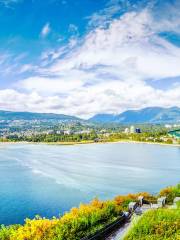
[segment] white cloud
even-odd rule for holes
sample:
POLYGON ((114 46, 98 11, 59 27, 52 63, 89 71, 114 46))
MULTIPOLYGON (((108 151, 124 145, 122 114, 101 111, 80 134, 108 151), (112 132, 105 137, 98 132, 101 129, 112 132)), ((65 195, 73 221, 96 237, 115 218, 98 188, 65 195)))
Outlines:
MULTIPOLYGON (((150 106, 180 106, 180 85, 176 84, 172 86, 167 90, 156 89, 150 86, 149 81, 153 79, 157 81, 159 79, 174 78, 180 75, 180 49, 158 35, 159 31, 165 27, 160 23, 156 22, 149 8, 139 12, 133 11, 129 12, 114 20, 113 19, 107 28, 98 27, 87 34, 84 38, 79 41, 75 38, 66 46, 42 54, 40 65, 35 68, 34 76, 23 78, 16 85, 16 90, 2 90, 0 93, 0 107, 4 105, 8 108, 13 108, 16 101, 16 110, 24 110, 46 112, 52 112, 76 115, 83 117, 88 117, 101 112, 117 113, 131 108, 135 109, 150 106)), ((22 71, 30 70, 32 65, 25 65, 22 71)), ((48 34, 47 27, 43 34, 48 34)))
POLYGON ((0 108, 4 109, 20 111, 50 112, 67 114, 74 115, 87 118, 91 116, 96 113, 102 112, 113 113, 118 113, 122 111, 126 110, 130 108, 136 109, 149 106, 162 106, 166 107, 173 106, 179 106, 180 92, 180 86, 176 88, 168 90, 169 91, 155 90, 149 86, 143 85, 140 83, 138 84, 113 82, 105 83, 107 84, 102 83, 97 86, 92 86, 89 88, 83 89, 79 89, 79 91, 73 91, 67 96, 63 95, 44 96, 34 91, 27 93, 21 93, 17 91, 11 89, 5 90, 0 90, 0 108))
POLYGON ((134 75, 140 78, 155 78, 174 77, 180 75, 180 71, 179 67, 180 61, 180 49, 161 38, 156 35, 153 28, 153 21, 148 11, 146 10, 139 13, 134 12, 126 14, 118 20, 114 20, 111 24, 108 29, 104 29, 98 28, 94 31, 90 32, 86 37, 83 45, 79 47, 69 54, 65 58, 55 62, 49 69, 49 71, 57 74, 59 74, 66 70, 68 75, 72 69, 80 69, 84 68, 88 69, 97 65, 104 65, 109 72, 113 74, 112 70, 109 66, 113 67, 116 74, 118 73, 119 78, 125 80, 131 76, 134 77, 134 75))
MULTIPOLYGON (((23 89, 30 91, 28 92, 34 91, 42 93, 47 95, 48 94, 53 95, 51 94, 69 93, 74 90, 80 87, 81 87, 82 83, 78 78, 78 74, 75 81, 74 81, 66 76, 62 79, 54 79, 42 77, 31 77, 23 80, 18 83, 19 86, 20 84, 20 88, 23 89)), ((76 72, 74 72, 74 79, 76 75, 76 72)))
POLYGON ((41 96, 35 92, 28 94, 18 92, 12 89, 7 89, 5 90, 0 90, 0 108, 14 111, 26 111, 45 112, 51 112, 58 104, 60 107, 59 98, 57 97, 53 97, 55 96, 45 98, 41 96))
POLYGON ((105 8, 100 10, 101 11, 95 12, 90 16, 86 18, 89 20, 88 26, 89 24, 89 27, 104 27, 108 25, 111 22, 114 15, 119 14, 126 10, 127 12, 130 6, 131 6, 128 0, 109 0, 111 1, 107 1, 106 6, 105 8))
POLYGON ((41 37, 46 37, 51 31, 50 24, 48 23, 46 23, 43 27, 41 31, 41 37))
POLYGON ((156 5, 154 6, 152 10, 152 14, 156 21, 156 25, 154 26, 156 29, 156 30, 161 32, 161 31, 178 33, 179 35, 180 31, 180 1, 176 0, 174 1, 164 1, 162 2, 160 7, 156 9, 155 7, 156 5))

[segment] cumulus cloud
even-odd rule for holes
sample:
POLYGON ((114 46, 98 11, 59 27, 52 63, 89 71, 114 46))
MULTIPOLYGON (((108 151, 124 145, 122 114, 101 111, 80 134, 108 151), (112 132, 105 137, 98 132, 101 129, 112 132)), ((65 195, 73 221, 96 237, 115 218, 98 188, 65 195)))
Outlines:
MULTIPOLYGON (((74 38, 67 45, 55 50, 48 51, 42 54, 40 64, 35 67, 34 75, 29 77, 23 78, 16 83, 15 90, 2 90, 0 93, 0 106, 3 104, 5 97, 11 95, 10 99, 6 100, 6 104, 7 108, 12 108, 13 103, 16 102, 16 109, 23 110, 46 112, 54 112, 75 115, 86 118, 98 113, 104 112, 111 113, 119 113, 130 108, 135 109, 150 106, 180 106, 180 84, 178 83, 180 74, 180 49, 160 36, 158 33, 164 30, 163 20, 157 23, 153 13, 149 7, 138 11, 130 11, 109 22, 108 26, 98 26, 92 30, 82 39, 74 38), (176 83, 165 89, 158 89, 152 86, 149 82, 169 79, 170 78, 178 79, 176 83)), ((44 35, 48 34, 49 25, 45 26, 44 35)), ((21 71, 32 69, 28 64, 21 71)))
POLYGON ((104 112, 111 113, 118 113, 122 111, 126 110, 130 108, 136 109, 148 106, 162 106, 167 107, 177 105, 179 105, 180 93, 180 86, 169 90, 168 91, 156 90, 149 86, 140 84, 131 84, 112 82, 110 82, 105 85, 103 83, 97 87, 91 86, 90 88, 82 89, 78 91, 72 91, 70 95, 63 94, 48 96, 44 96, 40 94, 35 91, 28 93, 21 93, 17 91, 10 89, 4 90, 0 90, 0 108, 3 109, 22 111, 49 112, 60 113, 80 116, 81 117, 87 118, 91 116, 96 113, 104 112))

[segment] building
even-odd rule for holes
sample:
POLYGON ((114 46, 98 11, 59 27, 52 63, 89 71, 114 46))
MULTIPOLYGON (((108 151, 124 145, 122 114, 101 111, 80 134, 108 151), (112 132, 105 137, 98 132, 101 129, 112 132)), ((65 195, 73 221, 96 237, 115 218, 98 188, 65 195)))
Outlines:
POLYGON ((65 130, 64 133, 64 135, 70 135, 74 133, 72 130, 65 130))
POLYGON ((64 133, 64 131, 62 130, 58 130, 57 129, 56 134, 61 135, 65 134, 64 133))
POLYGON ((124 132, 125 134, 129 134, 130 131, 129 128, 125 128, 124 132))
POLYGON ((165 124, 165 128, 172 128, 172 125, 168 124, 165 124))
POLYGON ((140 128, 136 128, 135 131, 137 133, 141 133, 141 129, 140 128))
POLYGON ((130 131, 131 135, 133 133, 135 133, 135 127, 133 126, 130 127, 130 131))
POLYGON ((50 135, 55 133, 54 130, 47 130, 42 132, 44 134, 50 135))
POLYGON ((75 132, 75 134, 90 134, 91 132, 91 130, 83 130, 75 132))

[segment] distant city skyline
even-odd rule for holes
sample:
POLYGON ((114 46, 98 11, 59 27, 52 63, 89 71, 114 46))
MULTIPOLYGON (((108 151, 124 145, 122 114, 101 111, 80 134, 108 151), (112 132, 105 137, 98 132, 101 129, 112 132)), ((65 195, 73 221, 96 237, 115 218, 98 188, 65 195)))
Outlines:
POLYGON ((58 113, 87 118, 99 113, 111 113, 116 114, 129 109, 138 109, 153 106, 169 107, 176 106, 180 107, 180 1, 176 0, 100 0, 96 1, 90 0, 6 0, 0 0, 0 84, 0 109, 15 111, 44 112, 58 113))

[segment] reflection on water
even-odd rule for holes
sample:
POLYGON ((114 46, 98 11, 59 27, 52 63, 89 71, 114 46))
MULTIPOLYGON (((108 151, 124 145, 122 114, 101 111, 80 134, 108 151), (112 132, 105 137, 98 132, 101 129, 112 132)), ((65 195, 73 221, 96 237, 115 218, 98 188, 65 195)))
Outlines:
POLYGON ((97 196, 103 199, 111 198, 118 194, 125 194, 130 192, 145 191, 156 192, 161 188, 165 186, 177 183, 180 179, 179 175, 180 169, 180 149, 177 147, 142 144, 114 143, 112 144, 94 144, 66 146, 60 146, 21 144, 12 144, 0 145, 0 223, 10 224, 11 223, 21 223, 25 217, 32 217, 37 214, 44 216, 51 217, 67 210, 73 206, 78 206, 80 202, 86 202, 97 196))

